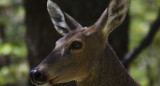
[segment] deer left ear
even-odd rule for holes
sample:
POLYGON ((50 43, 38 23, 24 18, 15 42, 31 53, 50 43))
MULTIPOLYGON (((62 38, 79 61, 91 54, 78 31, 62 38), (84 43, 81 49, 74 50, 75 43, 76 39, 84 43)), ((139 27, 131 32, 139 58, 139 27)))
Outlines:
POLYGON ((71 31, 76 29, 79 28, 81 29, 82 27, 78 22, 66 13, 63 12, 58 5, 51 0, 48 0, 47 3, 47 8, 53 24, 54 24, 54 26, 58 33, 62 35, 63 36, 70 32, 71 31))
POLYGON ((102 31, 105 36, 107 36, 116 28, 123 22, 125 18, 128 11, 128 0, 110 0, 108 8, 107 8, 95 24, 96 25, 95 29, 100 29, 98 30, 97 31, 101 30, 99 31, 102 31))

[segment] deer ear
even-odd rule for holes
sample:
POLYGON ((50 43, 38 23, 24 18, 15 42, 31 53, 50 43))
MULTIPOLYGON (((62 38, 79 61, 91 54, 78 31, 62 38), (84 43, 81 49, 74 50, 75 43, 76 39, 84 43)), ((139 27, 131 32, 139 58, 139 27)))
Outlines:
POLYGON ((77 21, 67 14, 63 12, 57 4, 50 0, 48 0, 47 3, 47 8, 53 24, 54 24, 54 26, 57 32, 63 36, 70 32, 70 31, 74 30, 78 28, 82 28, 82 27, 77 21))
POLYGON ((96 26, 97 27, 94 29, 99 29, 103 31, 101 32, 103 32, 105 36, 107 36, 116 28, 123 22, 128 11, 128 0, 110 0, 108 8, 107 8, 95 24, 96 26))

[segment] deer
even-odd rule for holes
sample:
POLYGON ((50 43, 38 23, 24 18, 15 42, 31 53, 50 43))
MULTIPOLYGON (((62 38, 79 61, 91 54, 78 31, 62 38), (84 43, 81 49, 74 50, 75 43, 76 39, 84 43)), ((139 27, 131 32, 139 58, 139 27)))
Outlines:
POLYGON ((37 85, 42 85, 46 83, 50 85, 51 86, 59 83, 63 83, 73 81, 77 82, 77 86, 140 86, 127 72, 127 71, 122 64, 118 58, 116 54, 110 45, 108 41, 108 38, 111 32, 115 29, 123 22, 128 11, 128 0, 109 0, 109 5, 96 22, 96 23, 91 26, 87 27, 84 27, 68 14, 62 11, 60 7, 55 3, 51 0, 47 0, 47 7, 52 23, 53 23, 56 30, 59 34, 63 36, 62 38, 61 38, 56 42, 55 47, 51 53, 36 67, 32 69, 30 73, 31 82, 37 85))

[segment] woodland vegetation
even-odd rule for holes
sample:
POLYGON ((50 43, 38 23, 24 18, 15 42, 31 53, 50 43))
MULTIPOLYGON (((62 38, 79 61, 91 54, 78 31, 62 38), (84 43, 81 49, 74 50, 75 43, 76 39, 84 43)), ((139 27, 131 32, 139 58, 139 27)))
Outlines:
MULTIPOLYGON (((39 64, 51 51, 54 47, 55 41, 61 37, 55 30, 48 15, 46 5, 47 0, 0 0, 0 86, 35 86, 29 83, 28 74, 31 68, 32 68, 39 64)), ((127 69, 131 76, 139 83, 143 86, 160 86, 160 0, 129 0, 130 2, 129 11, 125 21, 120 27, 113 32, 109 39, 112 46, 116 52, 122 62, 127 69)), ((93 24, 97 20, 108 4, 108 0, 52 0, 58 3, 63 10, 75 18, 79 22, 84 26, 89 26, 93 24)), ((55 85, 58 86, 69 86, 66 84, 55 85)), ((74 81, 68 84, 74 85, 74 81)))

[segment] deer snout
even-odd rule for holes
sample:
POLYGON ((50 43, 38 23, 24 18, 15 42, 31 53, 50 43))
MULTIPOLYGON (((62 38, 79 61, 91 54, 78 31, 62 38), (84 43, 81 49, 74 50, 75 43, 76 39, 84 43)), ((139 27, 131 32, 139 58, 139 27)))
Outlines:
POLYGON ((47 79, 45 73, 41 71, 39 71, 35 69, 33 69, 32 71, 31 69, 30 76, 32 83, 37 84, 41 84, 45 83, 47 79))

